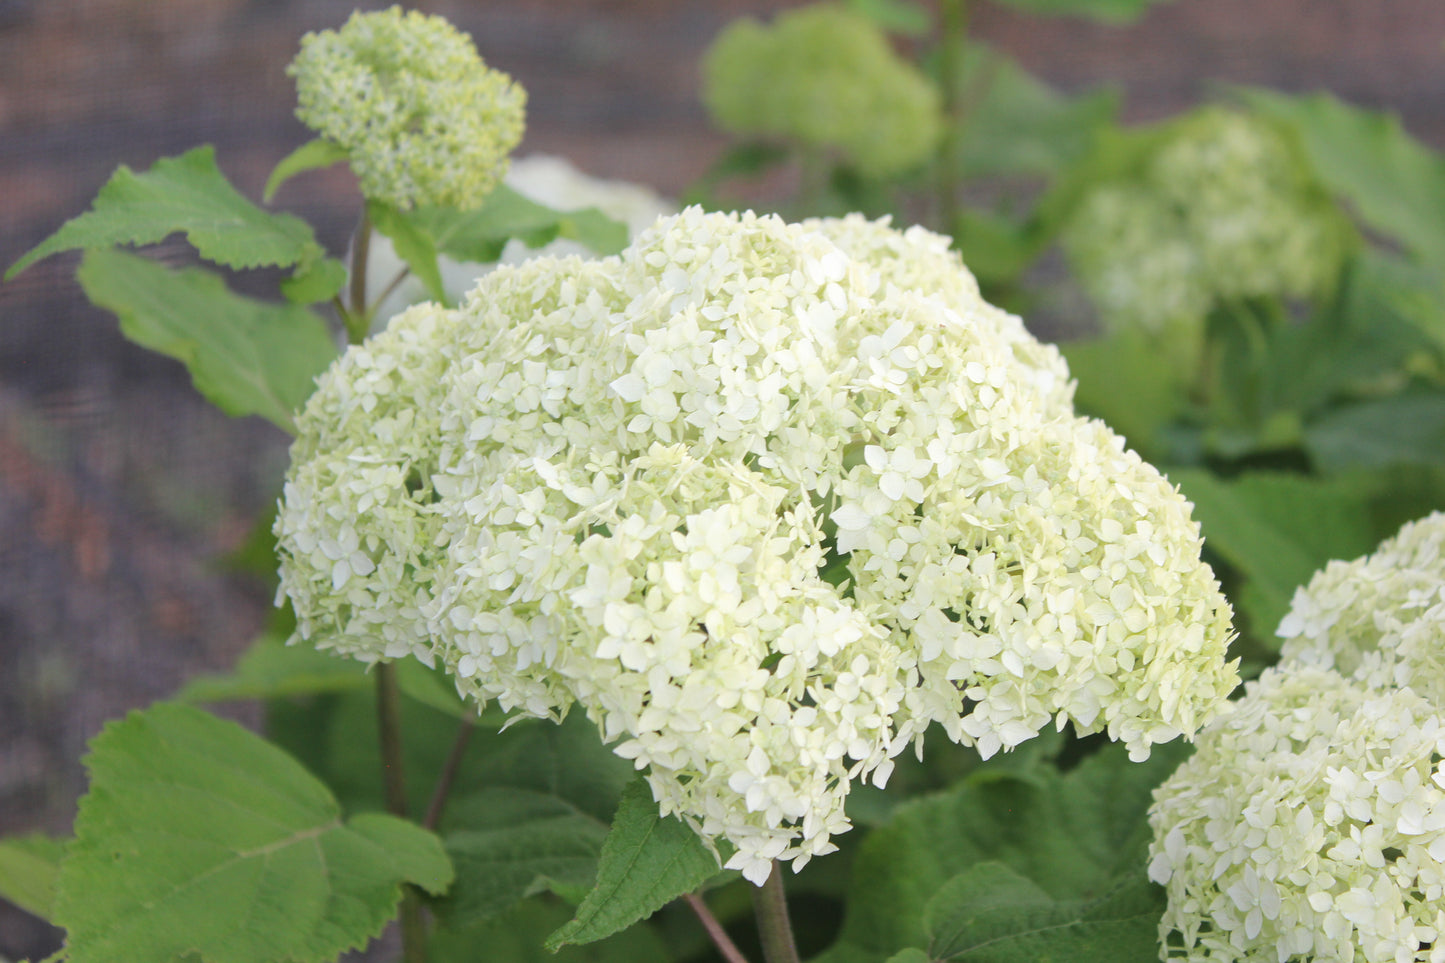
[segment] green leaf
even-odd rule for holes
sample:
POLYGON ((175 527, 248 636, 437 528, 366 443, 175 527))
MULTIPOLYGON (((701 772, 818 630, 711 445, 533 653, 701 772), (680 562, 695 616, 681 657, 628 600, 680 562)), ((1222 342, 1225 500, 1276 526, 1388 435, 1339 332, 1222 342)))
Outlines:
POLYGON ((518 239, 534 249, 561 237, 577 240, 601 255, 618 254, 628 243, 628 227, 593 209, 569 212, 558 211, 530 200, 502 185, 490 195, 482 207, 472 211, 459 211, 451 208, 421 207, 410 213, 411 221, 434 242, 437 250, 461 261, 488 263, 499 259, 508 240, 518 239))
MULTIPOLYGON (((1051 767, 1040 767, 1026 777, 992 771, 967 780, 947 792, 915 799, 896 808, 892 821, 875 829, 863 842, 854 863, 847 911, 839 941, 825 957, 830 963, 866 959, 884 959, 909 947, 928 948, 944 928, 946 901, 929 906, 954 878, 989 860, 1001 863, 1056 901, 1097 901, 1113 893, 1126 881, 1143 881, 1149 833, 1146 818, 1152 791, 1185 757, 1189 747, 1176 743, 1156 746, 1147 762, 1131 763, 1121 747, 1107 746, 1064 775, 1051 767)), ((991 956, 964 957, 981 961, 991 956)))
POLYGON ((1146 456, 1158 450, 1160 429, 1180 415, 1186 399, 1174 367, 1159 363, 1158 353, 1144 336, 1136 332, 1123 331, 1101 338, 1063 343, 1059 346, 1077 383, 1075 402, 1081 412, 1101 419, 1127 440, 1130 446, 1146 456))
POLYGON ((1439 274, 1445 273, 1445 172, 1445 160, 1408 134, 1396 116, 1353 107, 1327 94, 1291 96, 1263 89, 1243 89, 1238 92, 1248 105, 1288 125, 1296 132, 1319 176, 1328 188, 1346 198, 1367 225, 1400 241, 1439 274))
POLYGON ((339 291, 347 279, 347 269, 341 261, 331 258, 320 258, 298 268, 292 276, 283 280, 280 285, 282 293, 288 301, 298 304, 311 304, 332 299, 339 291))
POLYGON ((333 165, 348 159, 348 152, 336 143, 319 138, 301 145, 280 161, 269 177, 263 191, 263 200, 269 204, 278 188, 285 182, 300 173, 333 165))
POLYGON ((1151 5, 1166 0, 996 0, 1000 5, 1020 10, 1030 14, 1045 16, 1071 16, 1085 18, 1116 25, 1127 24, 1139 18, 1151 5))
POLYGON ((287 645, 289 631, 266 631, 255 641, 230 672, 194 677, 175 694, 175 700, 191 703, 208 703, 297 696, 368 689, 373 685, 362 663, 319 650, 308 644, 287 645))
POLYGON ((547 938, 546 948, 553 950, 570 943, 582 944, 605 938, 649 916, 671 900, 692 891, 719 872, 718 863, 693 830, 674 817, 661 817, 646 781, 639 777, 627 787, 602 850, 596 885, 577 908, 576 917, 547 938))
POLYGON ((1118 963, 1122 961, 1149 961, 1157 957, 1158 924, 1164 908, 1163 895, 1142 878, 1098 901, 1056 900, 1033 882, 1000 862, 984 862, 947 882, 928 903, 924 917, 929 936, 928 959, 997 963, 1118 963))
POLYGON ((328 789, 282 751, 240 727, 186 706, 161 703, 110 725, 94 740, 86 762, 92 786, 80 805, 75 839, 61 868, 55 907, 56 921, 68 930, 66 952, 71 963, 141 960, 170 963, 195 952, 208 963, 326 960, 365 943, 394 915, 405 882, 439 894, 451 882, 452 872, 438 838, 415 825, 383 814, 364 814, 345 822, 328 789))
POLYGON ((53 914, 55 882, 69 841, 41 834, 0 839, 0 897, 49 922, 53 914))
POLYGON ((1313 462, 1323 471, 1336 472, 1354 468, 1382 468, 1406 464, 1445 465, 1445 393, 1419 393, 1379 399, 1343 407, 1314 421, 1305 428, 1305 444, 1313 462))
POLYGON ((432 934, 428 942, 429 959, 434 963, 644 963, 679 958, 674 945, 663 940, 652 926, 645 924, 633 926, 609 939, 584 946, 567 946, 554 953, 543 947, 546 936, 571 917, 570 909, 556 900, 530 899, 514 907, 505 914, 478 925, 460 928, 441 925, 432 934))
POLYGON ((232 268, 285 267, 319 258, 322 253, 308 224, 289 214, 268 212, 253 204, 233 188, 216 165, 213 148, 207 144, 178 157, 158 160, 151 170, 139 175, 122 165, 102 188, 89 211, 65 223, 58 231, 28 253, 5 273, 6 280, 40 259, 65 250, 106 248, 119 244, 146 244, 158 242, 171 234, 182 231, 204 258, 232 268))
POLYGON ((466 827, 444 833, 444 844, 458 876, 449 895, 435 905, 439 918, 452 927, 470 925, 498 915, 526 897, 548 890, 580 896, 592 887, 608 826, 554 795, 528 790, 498 787, 473 794, 449 808, 446 824, 466 827))
POLYGON ((87 251, 77 275, 89 299, 119 316, 123 333, 134 342, 185 363, 198 390, 229 415, 259 414, 288 431, 293 430, 292 414, 314 390, 314 380, 338 353, 321 318, 301 306, 263 302, 233 294, 218 276, 197 267, 174 272, 144 257, 104 249, 87 251))
POLYGON ((1085 157, 1092 150, 1098 132, 1115 122, 1121 98, 1116 90, 1098 89, 1078 97, 1064 96, 1020 66, 1017 61, 985 45, 969 43, 963 51, 959 82, 961 99, 977 101, 966 115, 958 155, 961 175, 966 178, 990 176, 1051 175, 1085 157))
POLYGON ((1278 651, 1272 632, 1288 609, 1295 590, 1331 559, 1351 558, 1371 550, 1379 539, 1370 520, 1371 487, 1351 479, 1329 480, 1284 473, 1248 473, 1227 481, 1200 470, 1170 471, 1170 478, 1194 504, 1194 516, 1200 523, 1206 546, 1242 573, 1252 592, 1237 599, 1256 632, 1256 642, 1268 641, 1272 651, 1278 651))
POLYGON ((367 213, 374 228, 391 240, 398 255, 422 283, 430 297, 444 304, 448 301, 443 285, 438 260, 438 250, 433 236, 419 219, 417 211, 404 211, 379 201, 367 201, 367 213))
POLYGON ((457 691, 454 678, 440 662, 430 668, 415 658, 405 658, 395 663, 398 688, 405 695, 425 705, 459 719, 475 720, 479 717, 476 704, 463 699, 457 691))

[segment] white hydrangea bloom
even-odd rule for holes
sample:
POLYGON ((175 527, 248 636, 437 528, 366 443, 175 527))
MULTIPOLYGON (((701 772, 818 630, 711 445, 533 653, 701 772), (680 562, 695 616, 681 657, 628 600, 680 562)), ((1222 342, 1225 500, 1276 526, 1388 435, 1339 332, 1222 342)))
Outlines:
POLYGON ((707 214, 694 207, 658 223, 620 256, 598 260, 540 258, 487 274, 457 310, 415 306, 330 369, 303 413, 278 523, 283 591, 295 602, 301 639, 370 661, 413 655, 447 665, 465 695, 533 716, 557 716, 580 704, 616 751, 645 771, 661 808, 737 848, 728 864, 760 883, 775 858, 803 864, 849 826, 842 804, 854 779, 886 780, 893 758, 933 722, 986 755, 1021 744, 1050 722, 1110 733, 1143 758, 1151 743, 1194 731, 1224 700, 1237 678, 1224 659, 1231 613, 1206 565, 1187 501, 1102 425, 1073 415, 1068 373, 1057 351, 1030 338, 1019 320, 986 304, 944 237, 853 217, 791 225, 773 216, 707 214))
POLYGON ((1408 688, 1380 690, 1330 670, 1295 665, 1268 670, 1229 712, 1199 734, 1197 752, 1156 791, 1150 819, 1154 834, 1149 874, 1168 890, 1169 908, 1161 923, 1161 959, 1197 961, 1352 961, 1356 963, 1441 963, 1445 958, 1445 728, 1437 706, 1408 688))
POLYGON ((1285 639, 1281 654, 1286 661, 1334 669, 1378 689, 1407 685, 1445 709, 1445 535, 1445 513, 1436 513, 1404 526, 1396 536, 1383 542, 1374 553, 1351 561, 1333 561, 1296 592, 1290 610, 1277 632, 1285 639))
MULTIPOLYGON (((564 158, 547 155, 533 155, 513 160, 505 178, 505 185, 530 200, 564 212, 596 207, 608 216, 627 225, 631 237, 635 237, 660 217, 676 212, 676 206, 642 184, 593 177, 581 171, 564 158)), ((367 262, 367 303, 373 305, 374 328, 379 328, 406 307, 430 299, 424 285, 410 274, 398 285, 391 284, 406 268, 388 237, 377 234, 371 238, 367 262)), ((457 303, 479 278, 501 264, 516 264, 537 256, 592 256, 591 250, 577 241, 561 238, 534 249, 518 238, 508 241, 497 263, 461 262, 442 254, 438 259, 442 283, 449 302, 457 303)))

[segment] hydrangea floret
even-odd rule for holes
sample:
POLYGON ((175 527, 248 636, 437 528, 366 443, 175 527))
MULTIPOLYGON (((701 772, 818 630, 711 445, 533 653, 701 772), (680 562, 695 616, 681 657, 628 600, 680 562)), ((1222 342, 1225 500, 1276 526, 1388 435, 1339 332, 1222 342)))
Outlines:
POLYGON ((1445 959, 1445 649, 1445 569, 1442 565, 1445 513, 1409 524, 1368 557, 1331 563, 1298 592, 1278 632, 1285 638, 1281 664, 1247 687, 1244 698, 1198 737, 1198 752, 1155 792, 1151 876, 1168 889, 1169 909, 1160 927, 1166 960, 1217 961, 1248 959, 1385 961, 1436 963, 1445 959))
POLYGON ((520 140, 524 124, 525 92, 507 74, 486 67, 470 38, 442 18, 394 7, 380 12, 354 14, 340 29, 308 33, 302 39, 300 52, 287 69, 297 84, 299 119, 344 150, 365 196, 406 210, 418 204, 478 208, 506 172, 508 156, 520 140))
POLYGON ((777 217, 686 211, 660 221, 617 258, 539 258, 488 273, 458 309, 414 306, 330 368, 301 416, 277 524, 284 594, 295 603, 299 639, 367 661, 415 657, 447 666, 464 695, 530 716, 555 718, 580 705, 615 752, 645 771, 660 808, 736 849, 726 865, 761 883, 776 858, 803 864, 849 826, 843 804, 854 780, 886 781, 894 757, 932 725, 986 756, 1021 744, 1051 722, 1122 739, 1138 759, 1156 742, 1191 733, 1222 705, 1237 679, 1224 657, 1231 621, 1183 496, 1100 423, 1073 414, 1069 374, 1058 352, 1029 336, 1019 319, 987 304, 945 237, 854 217, 789 224, 777 217))
POLYGON ((1327 291, 1348 248, 1350 227, 1294 142, 1272 123, 1255 115, 1210 107, 1141 138, 1148 146, 1138 168, 1131 167, 1118 179, 1105 180, 1086 193, 1063 233, 1064 248, 1106 325, 1188 342, 1196 339, 1209 312, 1222 303, 1267 296, 1306 298, 1327 291))
POLYGON ((926 161, 942 133, 941 101, 935 86, 894 51, 886 35, 871 20, 838 4, 820 3, 781 13, 770 26, 747 18, 734 21, 717 37, 704 60, 702 98, 717 125, 737 135, 787 138, 809 147, 841 150, 865 175, 882 176, 899 173, 926 161))

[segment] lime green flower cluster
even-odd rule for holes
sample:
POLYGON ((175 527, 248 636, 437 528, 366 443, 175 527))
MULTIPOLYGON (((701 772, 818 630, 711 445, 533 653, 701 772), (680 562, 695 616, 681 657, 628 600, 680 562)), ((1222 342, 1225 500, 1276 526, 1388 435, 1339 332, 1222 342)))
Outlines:
POLYGON ((745 18, 732 24, 716 39, 703 65, 703 99, 717 125, 734 134, 788 138, 810 148, 833 148, 842 152, 867 175, 883 176, 900 172, 925 161, 941 134, 941 104, 936 87, 893 51, 886 36, 869 20, 838 5, 823 3, 782 13, 770 27, 745 18))
POLYGON ((525 91, 508 76, 485 66, 470 38, 441 18, 395 7, 376 13, 355 13, 340 30, 306 34, 299 53, 288 69, 298 88, 298 118, 346 151, 364 196, 405 209, 421 203, 469 209, 479 206, 505 174, 508 156, 520 140, 524 124, 525 91))
POLYGON ((1219 304, 1264 296, 1310 297, 1327 289, 1344 256, 1352 230, 1297 149, 1284 134, 1262 118, 1217 108, 1201 111, 1155 136, 1141 168, 1096 187, 1084 198, 1064 233, 1063 244, 1107 326, 1143 330, 1188 341, 1200 334, 1204 317, 1219 304))

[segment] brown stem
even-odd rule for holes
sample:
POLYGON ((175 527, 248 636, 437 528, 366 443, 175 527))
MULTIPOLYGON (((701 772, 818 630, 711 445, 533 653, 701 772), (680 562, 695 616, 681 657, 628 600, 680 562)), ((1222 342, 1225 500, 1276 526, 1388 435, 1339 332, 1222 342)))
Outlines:
POLYGON ((710 910, 701 896, 695 893, 689 893, 684 896, 685 901, 698 917, 703 927, 719 952, 727 963, 748 963, 747 959, 736 946, 720 923, 710 910))
MULTIPOLYGON (((388 812, 406 820, 408 807, 406 797, 400 729, 400 695, 394 664, 383 663, 376 666, 376 691, 379 737, 382 760, 382 775, 388 812)), ((426 924, 421 904, 414 888, 406 886, 403 890, 400 914, 403 963, 426 963, 426 924)))
POLYGON ((372 227, 368 212, 364 208, 353 237, 350 255, 349 311, 346 316, 348 340, 350 344, 359 344, 365 339, 368 314, 366 302, 367 265, 372 227))
POLYGON ((473 720, 463 720, 441 771, 422 824, 427 830, 434 830, 439 823, 450 791, 460 767, 475 726, 473 720))
POLYGON ((788 912, 782 877, 784 872, 782 864, 775 860, 768 878, 763 885, 753 890, 753 903, 766 963, 801 963, 795 944, 788 912))

